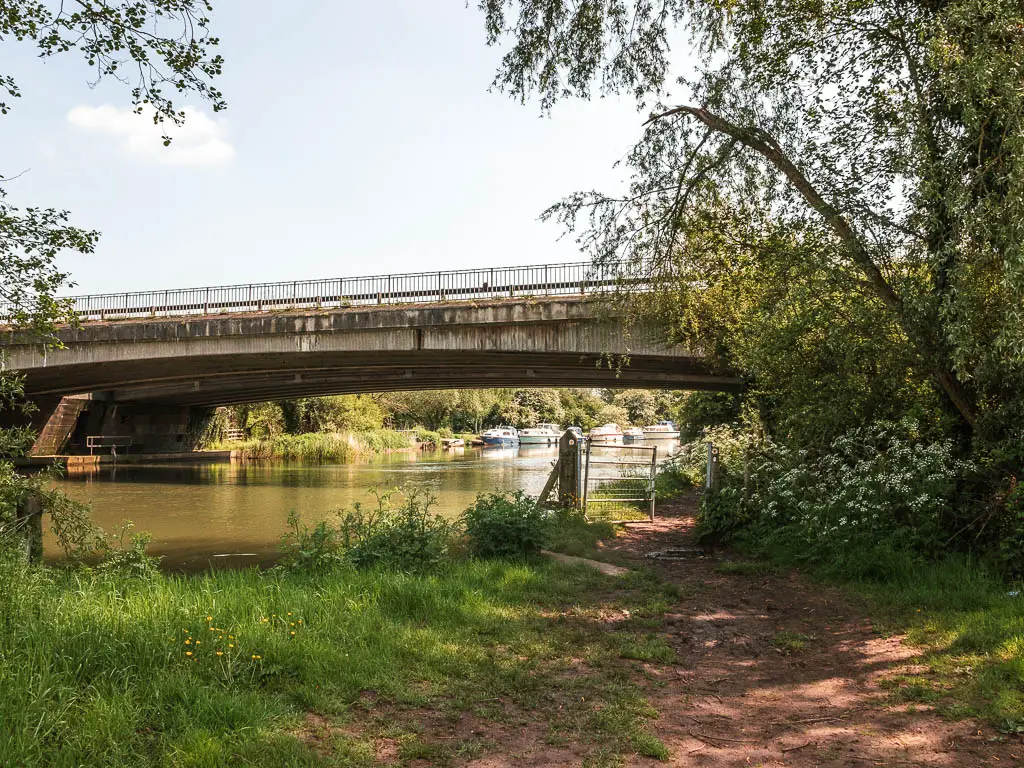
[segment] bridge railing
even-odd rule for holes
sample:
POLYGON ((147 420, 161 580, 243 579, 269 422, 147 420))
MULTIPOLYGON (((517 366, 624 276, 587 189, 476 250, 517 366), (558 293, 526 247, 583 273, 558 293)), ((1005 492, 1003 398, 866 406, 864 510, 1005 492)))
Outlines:
POLYGON ((97 320, 255 312, 271 310, 311 309, 410 303, 427 303, 474 299, 578 295, 611 290, 621 282, 622 265, 618 263, 599 265, 583 262, 428 272, 193 288, 140 292, 112 293, 71 297, 75 311, 82 320, 97 320))

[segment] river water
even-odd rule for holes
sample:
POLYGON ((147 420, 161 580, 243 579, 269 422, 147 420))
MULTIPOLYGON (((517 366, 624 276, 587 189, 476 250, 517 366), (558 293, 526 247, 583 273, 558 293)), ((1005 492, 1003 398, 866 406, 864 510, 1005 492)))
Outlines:
MULTIPOLYGON (((340 464, 310 464, 277 461, 171 465, 125 465, 88 474, 69 475, 55 483, 72 498, 91 503, 94 520, 110 532, 128 520, 154 537, 149 552, 163 557, 163 567, 172 570, 199 570, 211 567, 238 567, 269 563, 275 558, 289 511, 296 510, 306 522, 315 522, 356 501, 372 502, 370 487, 385 489, 404 486, 425 489, 437 497, 436 512, 454 518, 470 505, 478 493, 521 489, 535 496, 542 489, 557 455, 557 447, 531 447, 512 450, 468 448, 441 452, 402 452, 340 464)), ((48 534, 44 546, 48 555, 58 555, 56 544, 48 534)))
MULTIPOLYGON (((270 564, 275 559, 289 512, 295 509, 307 523, 314 523, 355 502, 374 503, 370 488, 416 487, 436 496, 435 512, 454 519, 481 493, 521 489, 534 496, 542 490, 557 456, 557 446, 513 449, 470 448, 431 452, 400 452, 339 464, 312 464, 279 461, 105 466, 94 473, 68 475, 56 483, 69 497, 92 504, 92 518, 107 531, 115 531, 127 520, 153 537, 148 551, 163 558, 164 569, 185 571, 270 564)), ((60 553, 49 532, 43 546, 49 558, 60 553)), ((667 455, 675 444, 660 440, 659 455, 667 455)))

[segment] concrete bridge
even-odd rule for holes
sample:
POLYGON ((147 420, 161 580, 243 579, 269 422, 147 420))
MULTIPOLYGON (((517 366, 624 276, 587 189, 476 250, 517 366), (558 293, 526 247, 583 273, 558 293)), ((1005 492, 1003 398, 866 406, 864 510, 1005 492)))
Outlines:
POLYGON ((602 298, 619 279, 582 263, 296 283, 82 297, 74 299, 82 325, 59 330, 62 348, 43 350, 10 330, 0 337, 6 368, 24 375, 26 394, 40 405, 36 454, 47 455, 81 447, 85 435, 122 435, 148 450, 187 451, 210 406, 318 395, 419 389, 545 386, 737 390, 740 381, 709 369, 698 352, 664 345, 648 328, 628 327, 602 298))

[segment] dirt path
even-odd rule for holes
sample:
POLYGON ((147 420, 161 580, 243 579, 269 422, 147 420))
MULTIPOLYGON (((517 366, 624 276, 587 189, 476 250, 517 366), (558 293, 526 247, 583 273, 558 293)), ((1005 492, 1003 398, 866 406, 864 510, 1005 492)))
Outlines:
MULTIPOLYGON (((698 766, 785 766, 795 768, 818 766, 1024 766, 1024 746, 1019 737, 1004 738, 975 721, 948 722, 923 707, 888 706, 878 680, 901 668, 913 669, 915 651, 895 638, 881 638, 860 611, 839 593, 794 575, 722 573, 724 554, 659 562, 644 555, 673 547, 693 547, 693 501, 685 500, 661 507, 661 519, 651 524, 635 524, 607 549, 625 561, 650 566, 682 589, 683 599, 664 619, 663 631, 677 651, 680 663, 670 667, 651 666, 646 672, 667 685, 652 687, 649 698, 662 715, 652 729, 672 751, 674 764, 698 766)), ((634 765, 651 765, 651 760, 636 759, 634 765)))
MULTIPOLYGON (((605 675, 627 674, 660 715, 647 728, 670 749, 670 765, 716 768, 807 768, 1024 766, 1024 743, 1020 736, 1005 736, 974 720, 948 722, 924 705, 893 704, 879 681, 898 673, 921 674, 915 649, 875 632, 862 607, 838 591, 820 586, 797 574, 779 574, 763 568, 729 568, 737 559, 733 553, 688 554, 677 560, 651 559, 650 552, 696 547, 693 531, 693 498, 660 505, 658 522, 635 524, 603 548, 611 561, 634 568, 649 568, 677 586, 679 597, 649 628, 676 651, 673 662, 609 661, 605 675)), ((345 726, 357 734, 382 733, 396 722, 415 729, 426 748, 460 744, 462 749, 403 758, 394 739, 377 736, 374 764, 469 766, 476 768, 541 768, 545 766, 658 766, 666 763, 637 755, 602 754, 591 745, 569 738, 552 738, 552 725, 571 716, 560 706, 534 711, 509 705, 496 717, 433 708, 407 709, 367 707, 368 717, 345 726)), ((308 738, 321 739, 323 729, 309 728, 308 738)))

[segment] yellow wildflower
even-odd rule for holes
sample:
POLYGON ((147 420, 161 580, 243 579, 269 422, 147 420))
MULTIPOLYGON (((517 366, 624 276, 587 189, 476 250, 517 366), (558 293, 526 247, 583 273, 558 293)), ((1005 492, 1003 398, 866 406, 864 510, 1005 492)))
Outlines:
POLYGON ((234 644, 228 644, 229 649, 234 647, 234 644))
POLYGON ((186 651, 186 656, 192 656, 193 654, 193 652, 191 651, 186 651))
POLYGON ((185 640, 185 644, 191 644, 191 640, 190 638, 186 638, 185 640))
POLYGON ((216 650, 216 655, 218 656, 222 656, 223 654, 223 652, 218 650, 217 652, 216 650))
POLYGON ((290 632, 291 637, 296 635, 296 632, 294 630, 290 632))
POLYGON ((208 622, 212 621, 213 616, 207 616, 206 619, 208 622))
POLYGON ((254 654, 252 656, 253 661, 254 660, 260 660, 262 656, 254 654))

